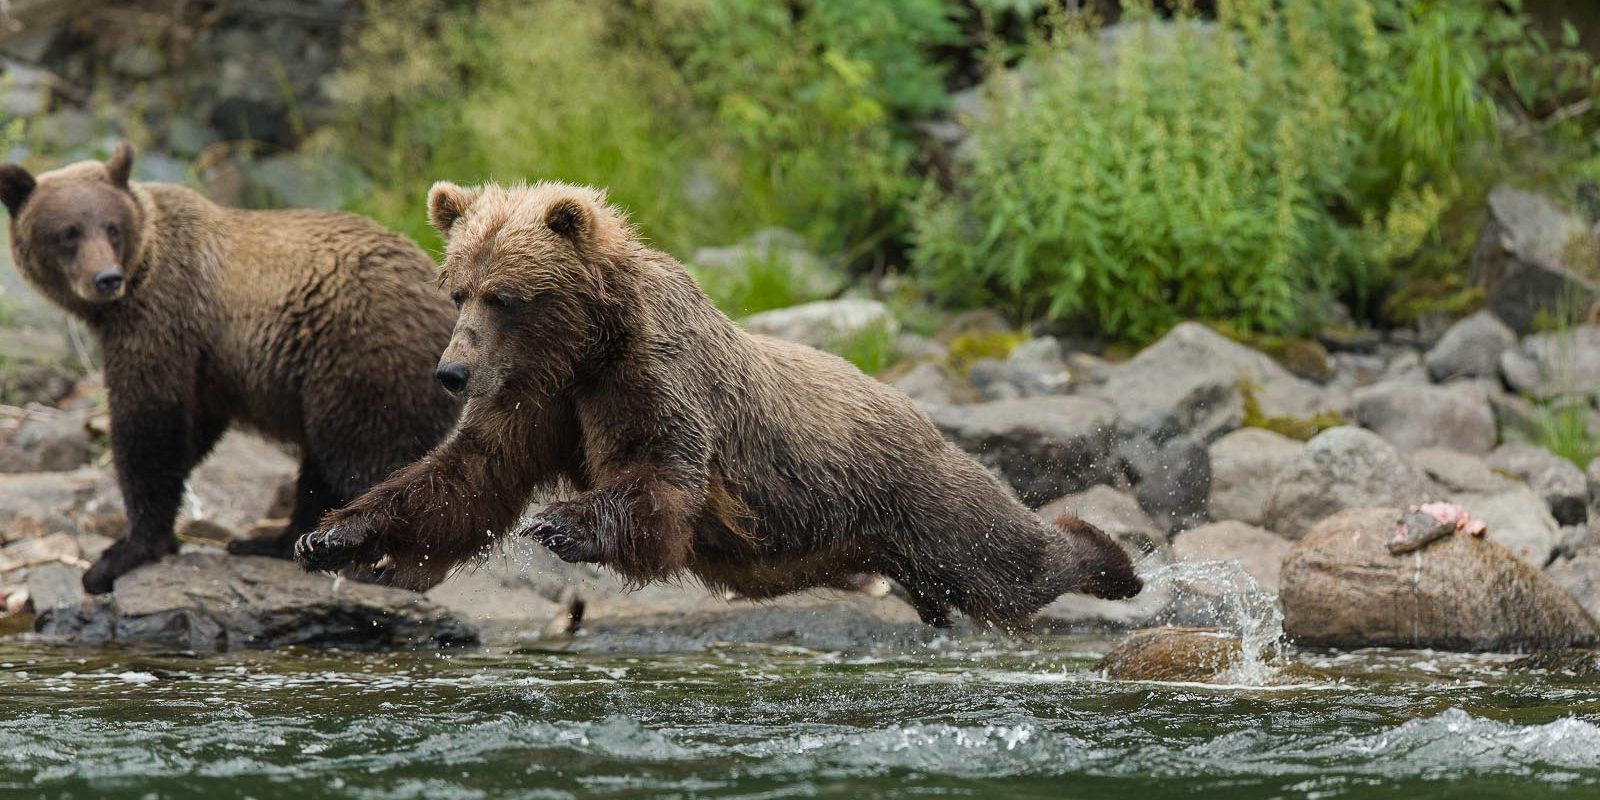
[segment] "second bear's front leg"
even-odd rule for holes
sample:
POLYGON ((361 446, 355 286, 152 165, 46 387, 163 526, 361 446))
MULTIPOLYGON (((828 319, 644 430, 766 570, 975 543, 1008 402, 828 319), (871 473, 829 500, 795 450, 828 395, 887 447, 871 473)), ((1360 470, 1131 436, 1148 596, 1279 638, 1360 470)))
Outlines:
POLYGON ((691 526, 694 492, 661 480, 625 481, 592 490, 571 500, 551 503, 520 532, 540 542, 565 561, 598 563, 613 568, 639 582, 672 575, 687 566, 692 539, 691 526))
POLYGON ((606 549, 600 541, 591 515, 576 501, 559 501, 548 504, 520 533, 537 541, 563 560, 570 563, 606 563, 614 558, 608 559, 606 549))

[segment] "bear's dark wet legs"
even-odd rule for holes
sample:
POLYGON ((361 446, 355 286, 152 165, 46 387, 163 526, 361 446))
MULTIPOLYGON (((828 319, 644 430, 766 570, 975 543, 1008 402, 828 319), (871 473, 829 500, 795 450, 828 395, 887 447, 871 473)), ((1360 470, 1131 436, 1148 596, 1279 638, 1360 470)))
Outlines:
POLYGON ((291 560, 294 556, 294 546, 299 537, 315 529, 328 511, 343 505, 349 500, 323 479, 321 466, 311 458, 302 460, 297 481, 294 507, 288 524, 280 531, 229 543, 228 551, 235 555, 257 555, 291 560))

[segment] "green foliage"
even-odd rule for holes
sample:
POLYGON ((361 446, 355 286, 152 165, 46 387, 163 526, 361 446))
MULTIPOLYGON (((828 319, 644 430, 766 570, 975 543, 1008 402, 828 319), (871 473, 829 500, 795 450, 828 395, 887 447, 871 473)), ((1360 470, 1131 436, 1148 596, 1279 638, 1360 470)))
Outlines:
POLYGON ((963 303, 1005 303, 1019 316, 1080 319, 1109 336, 1149 340, 1183 318, 1225 319, 1244 331, 1294 332, 1319 323, 1317 312, 1335 294, 1362 304, 1390 277, 1388 267, 1416 255, 1452 198, 1447 176, 1466 151, 1492 136, 1493 105, 1478 86, 1484 59, 1461 44, 1461 22, 1446 6, 1370 0, 1229 0, 1219 3, 1215 27, 1182 15, 1175 23, 1158 20, 1145 3, 1131 3, 1120 35, 1108 43, 1072 16, 1049 45, 1026 60, 1021 80, 997 81, 986 117, 976 121, 977 147, 952 192, 929 187, 914 206, 914 262, 941 293, 963 303), (1379 28, 1380 9, 1392 12, 1395 28, 1379 28))
POLYGON ((880 322, 846 335, 836 336, 824 345, 824 349, 850 362, 863 372, 869 375, 880 373, 892 365, 896 359, 896 330, 888 324, 880 322))
POLYGON ((763 256, 750 255, 738 270, 711 272, 691 269, 699 285, 719 308, 730 317, 737 318, 765 311, 823 299, 808 291, 790 263, 779 250, 771 249, 763 256))
POLYGON ((749 201, 771 220, 781 220, 829 247, 872 246, 903 230, 903 201, 917 190, 910 169, 915 152, 906 121, 940 109, 948 102, 941 69, 928 57, 930 48, 953 41, 958 33, 945 0, 892 0, 865 4, 851 0, 813 0, 800 6, 757 0, 678 0, 669 39, 699 102, 715 113, 718 141, 734 152, 739 168, 739 186, 749 201))
POLYGON ((1589 429, 1592 411, 1588 403, 1554 402, 1542 402, 1536 406, 1534 443, 1555 454, 1572 462, 1582 470, 1600 453, 1600 445, 1589 429))
POLYGON ((761 0, 669 0, 644 6, 620 0, 487 0, 483 3, 368 0, 370 12, 339 85, 350 115, 335 137, 371 172, 385 177, 359 208, 426 241, 435 241, 420 212, 427 186, 438 177, 460 181, 557 179, 608 186, 612 200, 630 210, 644 233, 670 252, 685 254, 698 245, 727 243, 756 228, 775 224, 799 230, 823 247, 869 250, 904 232, 903 203, 915 190, 909 120, 946 104, 941 74, 926 50, 955 36, 945 0, 894 0, 874 4, 821 0, 804 3, 804 14, 761 0))
POLYGON ((422 204, 429 184, 444 177, 459 182, 555 179, 608 186, 612 200, 633 212, 645 233, 672 249, 696 239, 731 236, 726 215, 686 204, 682 190, 703 164, 703 146, 690 95, 667 58, 644 43, 617 41, 611 4, 569 0, 489 0, 481 4, 453 3, 443 9, 426 0, 370 1, 367 26, 354 44, 338 89, 351 113, 337 136, 381 182, 359 208, 427 243, 438 241, 427 226, 422 204))

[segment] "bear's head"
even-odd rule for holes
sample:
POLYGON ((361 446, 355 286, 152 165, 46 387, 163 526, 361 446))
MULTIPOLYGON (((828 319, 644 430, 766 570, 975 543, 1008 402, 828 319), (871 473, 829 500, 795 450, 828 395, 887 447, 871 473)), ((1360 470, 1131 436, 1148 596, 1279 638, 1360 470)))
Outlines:
POLYGON ((35 176, 16 163, 0 164, 0 198, 10 213, 12 251, 17 266, 27 280, 54 301, 72 311, 86 311, 124 297, 141 243, 144 214, 129 185, 134 149, 124 141, 106 162, 85 161, 35 176))
POLYGON ((608 205, 599 190, 553 182, 507 187, 490 184, 469 188, 442 181, 431 188, 428 201, 430 219, 447 244, 440 279, 460 310, 453 336, 437 367, 436 377, 448 391, 474 399, 511 390, 520 399, 539 403, 572 382, 585 362, 621 334, 617 302, 636 237, 622 214, 608 205))

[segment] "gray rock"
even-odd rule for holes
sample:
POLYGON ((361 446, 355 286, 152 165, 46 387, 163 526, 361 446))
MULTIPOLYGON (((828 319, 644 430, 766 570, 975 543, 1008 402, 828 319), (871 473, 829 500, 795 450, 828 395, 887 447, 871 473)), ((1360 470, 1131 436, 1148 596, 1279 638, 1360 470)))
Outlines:
POLYGON ((1346 426, 1325 431, 1308 442, 1284 468, 1273 482, 1265 516, 1265 526, 1291 539, 1301 538, 1324 518, 1345 509, 1375 506, 1410 506, 1427 500, 1428 483, 1421 471, 1401 457, 1395 449, 1376 434, 1363 429, 1346 426))
POLYGON ((156 644, 203 650, 308 646, 351 649, 432 648, 476 644, 479 636, 474 626, 415 593, 304 572, 289 561, 211 553, 182 554, 135 570, 118 580, 115 592, 83 611, 62 609, 41 614, 36 624, 42 634, 74 640, 156 644))
POLYGON ((166 146, 179 155, 190 157, 197 156, 208 147, 220 140, 217 133, 197 120, 183 115, 177 115, 168 121, 165 139, 166 146))
POLYGON ((1560 525, 1581 525, 1588 519, 1588 488, 1584 473, 1569 461, 1539 447, 1526 444, 1514 443, 1501 446, 1490 455, 1488 462, 1492 468, 1516 477, 1524 482, 1546 501, 1551 514, 1560 525))
POLYGON ((288 208, 338 209, 367 192, 371 183, 358 166, 348 159, 329 153, 292 153, 263 159, 248 170, 251 181, 265 191, 271 205, 288 208))
POLYGON ((1284 612, 1284 633, 1295 645, 1346 648, 1375 647, 1427 648, 1458 651, 1522 651, 1591 644, 1600 636, 1593 619, 1566 590, 1489 538, 1455 534, 1408 554, 1392 555, 1386 546, 1402 513, 1399 508, 1351 508, 1324 521, 1296 544, 1283 564, 1280 598, 1284 612))
POLYGON ((1197 323, 1183 323, 1126 363, 1108 369, 1104 383, 1093 390, 1093 394, 1116 406, 1123 418, 1142 428, 1172 427, 1208 442, 1240 426, 1243 416, 1240 383, 1252 383, 1264 414, 1306 416, 1328 406, 1318 386, 1296 377, 1267 356, 1228 339, 1197 323))
POLYGON ((1437 494, 1441 495, 1467 493, 1494 494, 1514 489, 1520 485, 1517 481, 1495 472, 1485 459, 1458 451, 1439 448, 1425 448, 1409 453, 1410 460, 1424 472, 1438 488, 1437 494))
POLYGON ((753 263, 782 265, 792 280, 792 284, 804 298, 813 299, 831 297, 843 289, 847 281, 843 274, 831 268, 811 252, 805 238, 796 232, 779 228, 766 228, 756 232, 741 242, 730 246, 701 248, 693 253, 688 262, 702 278, 712 283, 737 281, 748 271, 753 263))
POLYGON ((1542 367, 1537 359, 1520 349, 1509 349, 1501 353, 1501 375, 1506 384, 1518 392, 1532 394, 1540 391, 1543 381, 1542 367))
POLYGON ((918 403, 925 405, 948 405, 956 402, 960 393, 958 380, 948 369, 937 363, 925 361, 914 366, 892 383, 894 387, 918 403))
MULTIPOLYGON (((1537 368, 1537 379, 1530 382, 1529 377, 1519 376, 1514 382, 1508 369, 1507 378, 1514 388, 1546 397, 1556 397, 1574 395, 1590 396, 1600 392, 1600 326, 1580 325, 1561 332, 1530 335, 1523 340, 1521 351, 1537 368)), ((1525 370, 1526 366, 1512 366, 1516 370, 1525 370)))
POLYGON ((897 331, 898 325, 886 306, 879 301, 857 298, 845 298, 836 300, 819 301, 760 313, 745 318, 742 323, 748 331, 824 349, 842 340, 876 330, 887 330, 891 335, 897 331))
POLYGON ((967 368, 967 381, 983 401, 1015 400, 1025 395, 1004 362, 991 358, 979 358, 967 368))
POLYGON ((1115 442, 1117 414, 1109 404, 1087 397, 1063 396, 1022 399, 926 409, 933 421, 945 435, 1011 484, 1024 502, 1035 506, 1097 484, 1111 482, 1116 476, 1112 452, 1115 442))
POLYGON ((1516 334, 1489 311, 1480 311, 1457 322, 1448 329, 1437 343, 1426 355, 1424 360, 1430 375, 1437 382, 1461 377, 1494 378, 1499 377, 1501 353, 1517 345, 1516 334))
POLYGON ((92 453, 92 442, 88 428, 89 414, 85 412, 67 413, 40 410, 20 424, 9 445, 36 457, 34 468, 44 471, 69 471, 88 464, 92 453))
POLYGON ((1488 197, 1488 218, 1471 255, 1471 272, 1474 283, 1486 288, 1488 308, 1514 330, 1524 334, 1532 331, 1540 313, 1570 307, 1580 314, 1600 296, 1595 283, 1580 274, 1582 265, 1569 263, 1574 250, 1592 250, 1593 236, 1586 222, 1542 196, 1501 186, 1493 190, 1488 197), (1581 242, 1591 243, 1587 249, 1576 245, 1581 242))
POLYGON ((1063 514, 1075 516, 1095 526, 1113 538, 1137 561, 1154 555, 1158 563, 1166 560, 1167 538, 1160 525, 1145 512, 1134 497, 1107 486, 1099 485, 1051 502, 1037 511, 1042 519, 1052 521, 1063 514))
POLYGON ((85 147, 92 143, 97 135, 97 126, 93 115, 85 111, 69 107, 60 109, 33 120, 29 127, 29 134, 44 147, 59 151, 70 151, 85 147))
POLYGON ((1199 440, 1185 436, 1166 438, 1136 432, 1120 437, 1116 452, 1124 477, 1132 486, 1139 503, 1167 532, 1175 531, 1201 524, 1209 520, 1208 512, 1212 478, 1210 458, 1206 447, 1199 440))
POLYGON ((1263 522, 1274 479, 1304 445, 1299 442, 1272 431, 1258 428, 1244 428, 1223 436, 1212 445, 1209 451, 1211 471, 1210 516, 1220 520, 1237 520, 1256 526, 1263 522))
POLYGON ((84 569, 58 562, 38 565, 28 570, 27 585, 31 602, 36 614, 55 609, 65 609, 74 610, 81 607, 86 597, 81 584, 84 569))
POLYGON ((1526 486, 1518 486, 1510 490, 1490 495, 1462 494, 1453 496, 1451 500, 1466 509, 1470 514, 1486 523, 1489 538, 1504 546, 1515 555, 1536 569, 1542 569, 1555 554, 1561 542, 1561 532, 1543 499, 1526 486))
POLYGON ((1355 396, 1357 421, 1399 448, 1406 450, 1429 447, 1440 447, 1481 454, 1493 450, 1498 436, 1493 411, 1485 396, 1470 388, 1450 387, 1401 382, 1382 384, 1358 391, 1355 396))
POLYGON ((944 361, 948 356, 948 349, 942 344, 932 339, 911 332, 903 331, 895 337, 895 352, 899 359, 910 361, 923 360, 944 361))
POLYGON ((57 78, 46 70, 8 59, 3 59, 3 74, 0 78, 0 109, 9 118, 31 119, 47 108, 51 87, 57 78))
POLYGON ((1278 594, 1282 561, 1293 546, 1288 540, 1270 531, 1238 521, 1225 521, 1212 523, 1184 531, 1172 539, 1173 558, 1177 561, 1236 561, 1257 583, 1261 589, 1274 594, 1278 594))
POLYGON ((1580 552, 1568 559, 1563 559, 1551 565, 1545 574, 1549 579, 1569 592, 1590 615, 1600 615, 1600 549, 1591 548, 1580 552))

